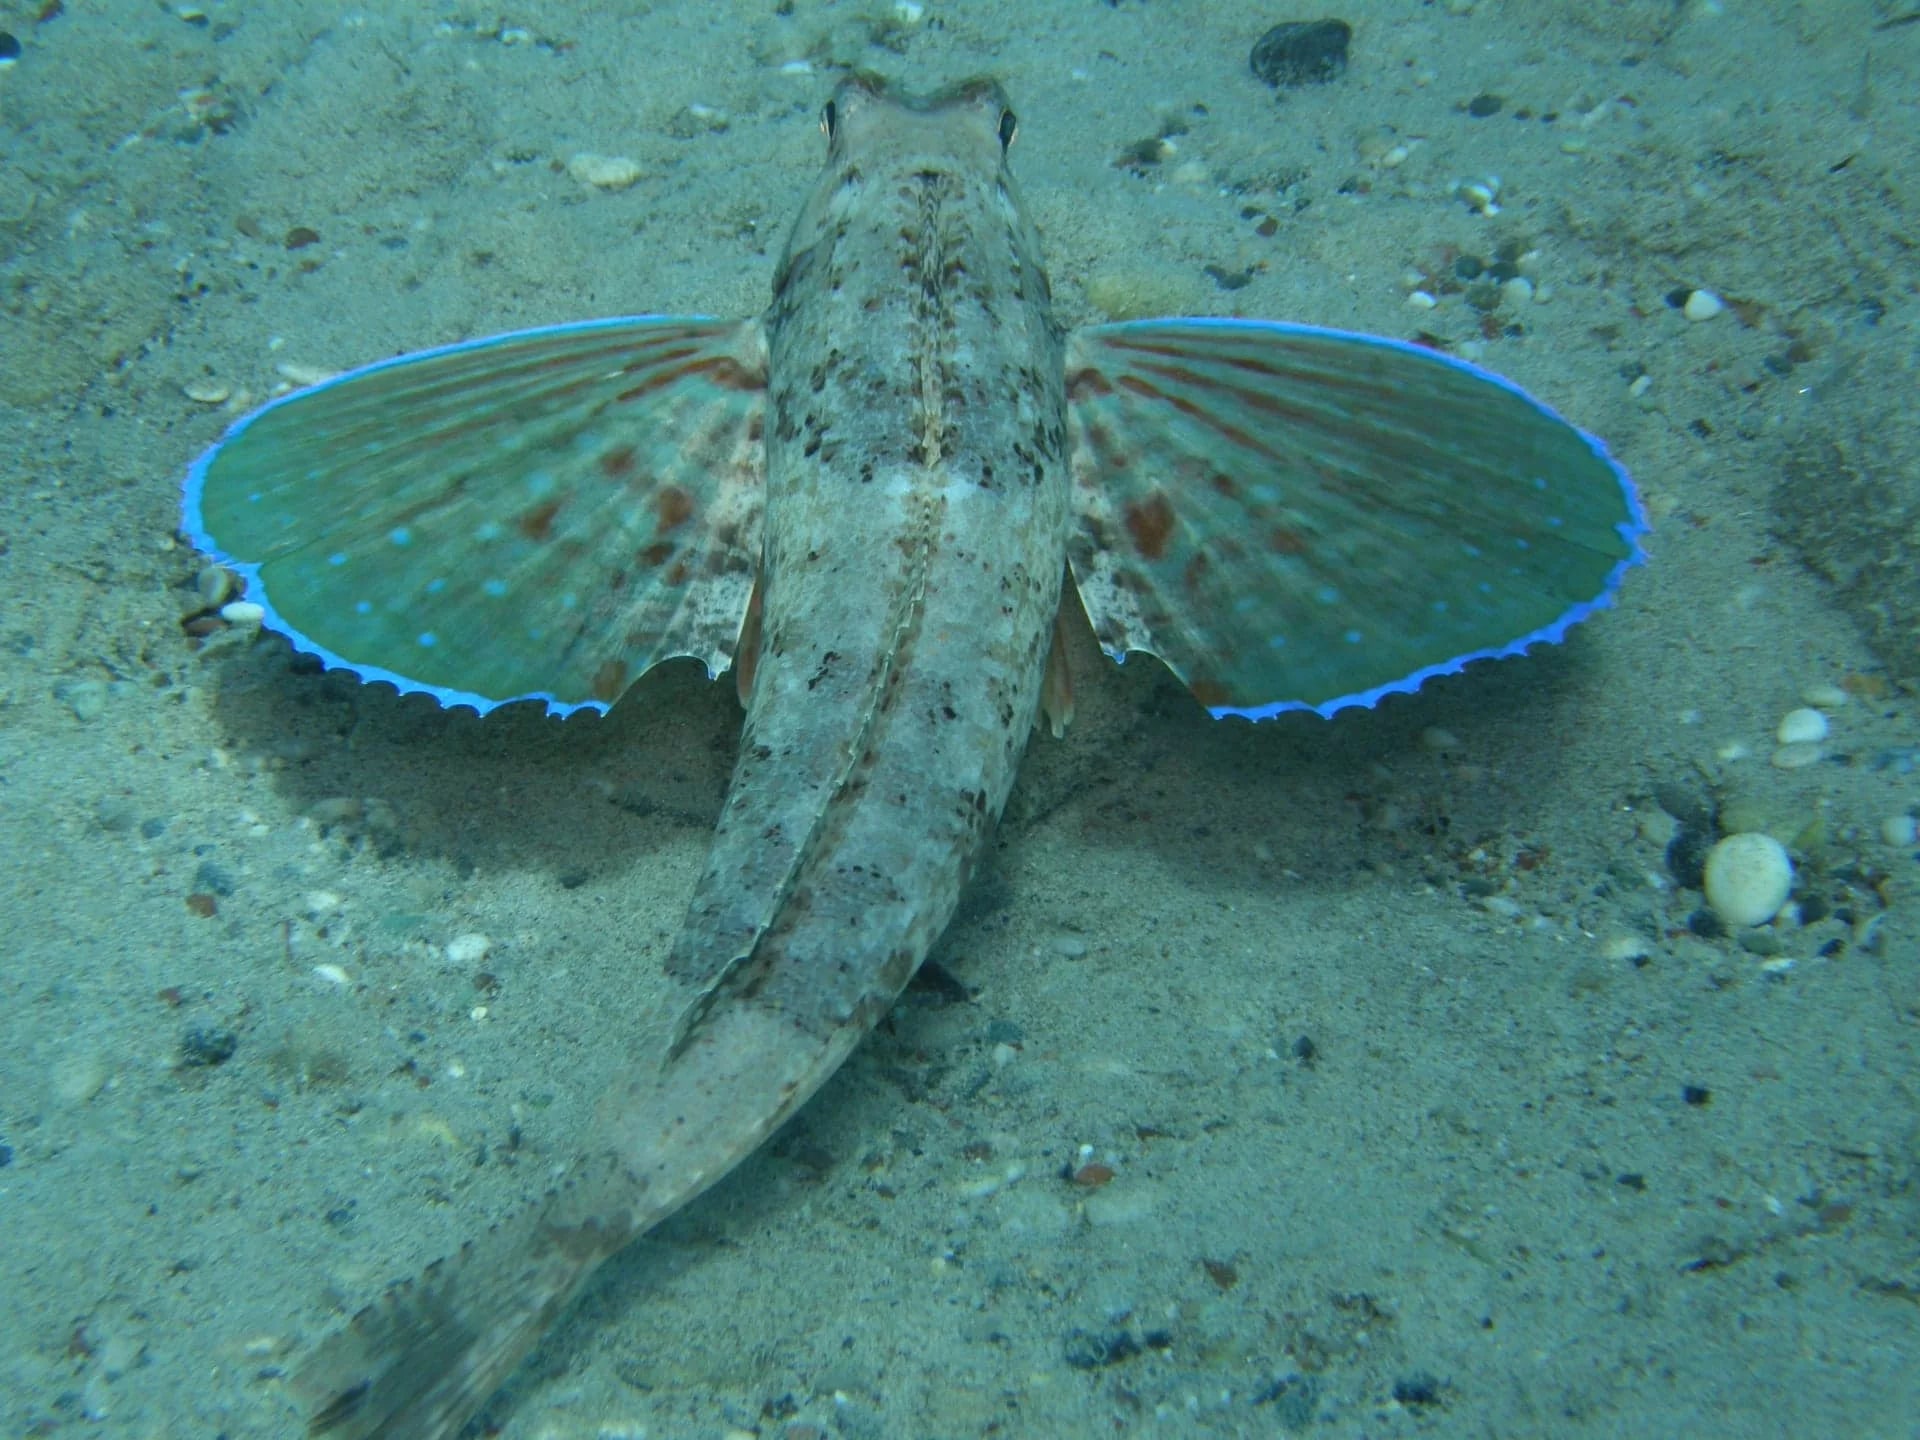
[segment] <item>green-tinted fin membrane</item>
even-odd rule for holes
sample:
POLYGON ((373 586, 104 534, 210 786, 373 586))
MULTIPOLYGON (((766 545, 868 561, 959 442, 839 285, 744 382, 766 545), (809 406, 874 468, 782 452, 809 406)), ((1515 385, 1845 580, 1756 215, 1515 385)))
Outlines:
POLYGON ((731 658, 758 564, 764 496, 765 343, 759 324, 641 316, 519 332, 429 351, 363 368, 280 400, 240 421, 188 472, 184 527, 196 544, 240 573, 271 624, 327 664, 483 711, 506 701, 539 698, 554 712, 607 707, 654 663, 692 655, 717 674, 731 658))
POLYGON ((1624 571, 1641 560, 1645 518, 1627 476, 1598 442, 1497 376, 1425 349, 1368 336, 1263 322, 1171 319, 1097 327, 1070 337, 1067 379, 1075 516, 1069 559, 1096 634, 1115 659, 1137 649, 1160 656, 1214 713, 1264 718, 1294 708, 1330 714, 1458 669, 1473 659, 1520 653, 1608 605, 1624 571))

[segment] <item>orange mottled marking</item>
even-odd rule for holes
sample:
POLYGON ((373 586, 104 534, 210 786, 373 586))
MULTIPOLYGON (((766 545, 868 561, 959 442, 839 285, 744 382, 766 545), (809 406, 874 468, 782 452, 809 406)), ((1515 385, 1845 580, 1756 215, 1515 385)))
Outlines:
POLYGON ((1144 558, 1153 562, 1163 557, 1174 526, 1174 513, 1171 503, 1163 492, 1156 490, 1145 499, 1128 505, 1124 513, 1125 524, 1137 551, 1144 558))
POLYGON ((591 691, 595 699, 609 703, 618 699, 628 686, 628 668, 624 661, 609 658, 601 663, 596 669, 591 679, 591 691))
POLYGON ((695 504, 690 493, 681 487, 669 485, 661 488, 656 494, 654 499, 658 528, 663 532, 670 531, 687 521, 694 514, 695 504))
POLYGON ((1296 530, 1286 527, 1277 527, 1268 533, 1267 546, 1274 553, 1292 556, 1306 554, 1309 548, 1308 540, 1296 530))
POLYGON ((1199 678, 1188 681, 1189 691, 1205 706, 1211 708, 1230 703, 1232 696, 1226 687, 1217 681, 1205 678, 1199 678))
POLYGON ((552 524, 563 503, 561 499, 556 498, 544 502, 518 517, 517 526, 529 539, 542 542, 547 541, 551 537, 552 524))

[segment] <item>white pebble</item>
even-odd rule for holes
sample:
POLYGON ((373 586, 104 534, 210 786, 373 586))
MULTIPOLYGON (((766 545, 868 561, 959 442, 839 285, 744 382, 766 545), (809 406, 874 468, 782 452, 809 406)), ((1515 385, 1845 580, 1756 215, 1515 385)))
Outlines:
POLYGON ((1851 701, 1847 691, 1838 685, 1827 683, 1808 685, 1802 692, 1802 699, 1808 705, 1827 712, 1836 711, 1846 707, 1851 701))
POLYGON ((1638 936, 1627 934, 1620 934, 1609 939, 1602 945, 1602 954, 1608 960, 1618 962, 1630 962, 1649 958, 1652 949, 1645 940, 1638 936))
POLYGON ((636 183, 644 173, 638 163, 627 157, 605 156, 589 152, 583 152, 574 156, 567 165, 568 174, 576 180, 599 189, 610 190, 623 190, 636 183))
POLYGON ((1712 292, 1704 289, 1696 289, 1689 294, 1682 308, 1682 313, 1689 321, 1700 322, 1714 318, 1725 308, 1722 300, 1712 292))
POLYGON ((1413 308, 1430 310, 1435 308, 1438 304, 1437 298, 1427 290, 1417 289, 1410 292, 1406 299, 1406 303, 1413 308))
POLYGON ((259 626, 265 618, 265 610, 260 604, 249 601, 234 601, 221 606, 219 613, 221 618, 231 625, 240 626, 259 626))
POLYGON ((1798 708, 1787 713, 1779 722, 1776 737, 1781 745, 1816 743, 1826 738, 1829 729, 1826 717, 1820 710, 1809 708, 1798 708))
POLYGON ((185 384, 182 388, 186 397, 197 403, 210 406, 222 404, 231 397, 232 387, 226 383, 209 379, 196 379, 185 384))
POLYGON ((447 943, 443 952, 445 958, 450 964, 457 965, 475 964, 485 959, 491 950, 490 937, 480 933, 467 933, 458 936, 447 943))
POLYGON ((1727 925, 1741 927, 1764 925, 1778 914, 1790 895, 1793 876, 1792 864, 1785 848, 1771 837, 1758 832, 1723 837, 1709 852, 1704 867, 1704 891, 1709 906, 1727 925))
POLYGON ((1779 746, 1771 755, 1771 763, 1776 769, 1791 770, 1809 767, 1824 758, 1822 747, 1816 742, 1795 742, 1779 746))
POLYGON ((304 899, 305 912, 309 920, 317 922, 323 920, 338 910, 344 902, 338 893, 326 890, 315 890, 307 893, 304 899))
POLYGON ((75 1106, 91 1101, 108 1084, 109 1068, 103 1056, 96 1050, 80 1050, 60 1058, 52 1068, 52 1092, 59 1104, 75 1106))
POLYGON ((349 976, 342 966, 331 963, 321 963, 312 967, 312 973, 316 979, 328 984, 344 988, 351 983, 349 976))
POLYGON ((1900 814, 1886 818, 1881 825, 1882 838, 1889 846, 1904 848, 1913 846, 1920 837, 1920 822, 1911 814, 1900 814))

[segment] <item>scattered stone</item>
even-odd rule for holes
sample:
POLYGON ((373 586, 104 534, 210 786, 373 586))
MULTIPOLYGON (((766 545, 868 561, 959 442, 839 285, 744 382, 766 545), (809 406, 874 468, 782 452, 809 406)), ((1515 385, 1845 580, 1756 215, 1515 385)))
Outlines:
POLYGON ((1825 739, 1829 731, 1828 721, 1821 710, 1813 708, 1799 708, 1789 712, 1780 720, 1776 734, 1777 741, 1783 746, 1798 744, 1816 743, 1825 739))
POLYGON ((617 191, 629 188, 642 177, 643 171, 637 162, 625 157, 605 156, 589 152, 583 152, 574 156, 567 164, 568 174, 577 181, 602 190, 617 191))
POLYGON ((212 860, 204 860, 196 869, 193 883, 196 890, 203 891, 219 897, 229 897, 234 893, 236 882, 231 872, 212 860))
POLYGON ((1695 289, 1688 294, 1681 307, 1682 313, 1688 321, 1701 322, 1714 318, 1725 309, 1724 302, 1712 292, 1704 289, 1695 289))
POLYGON ((54 1099, 65 1106, 76 1106, 90 1101, 107 1085, 109 1069, 103 1056, 96 1051, 86 1050, 62 1057, 54 1066, 51 1083, 54 1099))
POLYGON ((263 623, 266 613, 263 606, 255 602, 242 600, 230 602, 219 608, 220 618, 232 625, 246 627, 257 627, 263 623))
POLYGON ((130 832, 138 821, 138 812, 132 801, 123 796, 105 796, 96 802, 94 812, 95 822, 100 829, 108 833, 116 834, 130 832))
POLYGON ((1900 814, 1886 818, 1882 823, 1881 834, 1886 844, 1898 848, 1912 847, 1920 837, 1920 823, 1912 814, 1900 814))
POLYGON ((476 964, 485 959, 491 949, 491 939, 482 933, 466 933, 456 937, 447 943, 443 952, 448 963, 457 966, 464 966, 476 964))
POLYGON ((1270 28, 1253 46, 1249 61, 1254 74, 1274 89, 1329 82, 1338 78, 1346 70, 1352 31, 1348 23, 1334 18, 1307 22, 1286 22, 1270 28))
POLYGON ((209 607, 218 607, 226 603, 232 596, 236 584, 234 575, 222 566, 210 565, 203 568, 196 576, 195 589, 202 603, 209 607))
POLYGON ((1392 1388, 1393 1399, 1402 1405, 1425 1406, 1440 1404, 1444 1385, 1437 1377, 1425 1372, 1417 1372, 1412 1375, 1397 1379, 1392 1388))
POLYGON ((64 687, 58 694, 81 723, 90 723, 98 719, 104 712, 108 696, 108 685, 105 681, 89 679, 72 682, 64 687))
POLYGON ((1718 842, 1707 855, 1702 884, 1708 904, 1717 916, 1728 925, 1738 927, 1764 925, 1778 914, 1791 892, 1793 868, 1785 847, 1768 835, 1757 833, 1734 834, 1718 842))
POLYGON ((1104 1368, 1137 1357, 1145 1349, 1165 1350, 1173 1344, 1171 1334, 1163 1330, 1148 1331, 1137 1337, 1123 1327, 1096 1333, 1076 1328, 1067 1334, 1063 1356, 1070 1367, 1085 1370, 1104 1368))
POLYGON ((1847 691, 1839 685, 1827 683, 1808 685, 1802 692, 1802 698, 1805 704, 1830 713, 1844 708, 1851 702, 1847 691))
POLYGON ((238 1050, 238 1038, 233 1031, 222 1028, 195 1026, 189 1028, 182 1037, 179 1048, 180 1062, 186 1068, 215 1067, 225 1064, 238 1050))

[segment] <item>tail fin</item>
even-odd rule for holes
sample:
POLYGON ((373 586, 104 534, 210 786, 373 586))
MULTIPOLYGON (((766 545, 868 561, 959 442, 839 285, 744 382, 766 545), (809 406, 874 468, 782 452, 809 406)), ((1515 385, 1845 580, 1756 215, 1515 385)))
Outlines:
POLYGON ((634 1236, 632 1216, 619 1204, 595 1210, 593 1192, 612 1200, 606 1189, 574 1182, 428 1268, 418 1279, 397 1285, 321 1344, 294 1376, 294 1390, 313 1407, 307 1434, 332 1440, 452 1440, 499 1387, 600 1264, 634 1236))

